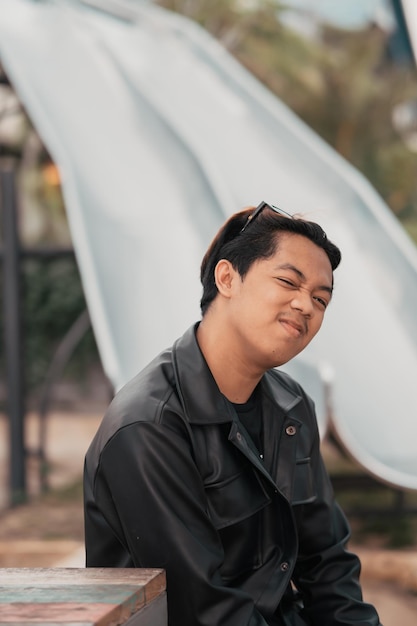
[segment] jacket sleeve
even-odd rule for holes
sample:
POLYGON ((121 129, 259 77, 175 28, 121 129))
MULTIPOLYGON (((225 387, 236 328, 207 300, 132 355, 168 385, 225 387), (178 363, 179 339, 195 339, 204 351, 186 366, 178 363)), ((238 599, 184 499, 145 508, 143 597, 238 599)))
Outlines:
POLYGON ((350 536, 350 530, 347 520, 335 500, 332 487, 319 450, 319 436, 317 431, 311 457, 315 498, 313 502, 293 507, 297 523, 299 540, 299 554, 294 574, 294 582, 302 595, 305 608, 304 612, 313 626, 380 626, 380 620, 374 607, 364 602, 359 581, 360 563, 357 556, 347 551, 346 546, 350 536))
POLYGON ((169 622, 170 626, 205 626, 217 624, 224 626, 268 626, 249 596, 240 590, 226 587, 218 572, 223 560, 223 549, 216 530, 210 521, 206 508, 206 499, 201 478, 194 463, 187 438, 161 424, 136 422, 117 432, 102 452, 94 488, 96 502, 104 513, 111 508, 112 525, 117 511, 118 528, 114 528, 115 533, 126 545, 136 567, 158 567, 166 569, 169 622))

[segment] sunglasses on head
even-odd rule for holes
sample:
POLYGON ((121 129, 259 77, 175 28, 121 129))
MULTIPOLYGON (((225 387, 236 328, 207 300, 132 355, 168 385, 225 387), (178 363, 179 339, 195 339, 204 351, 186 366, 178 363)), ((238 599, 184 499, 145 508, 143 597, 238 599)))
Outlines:
POLYGON ((254 211, 247 219, 244 225, 240 231, 240 233, 244 232, 247 227, 251 224, 264 209, 267 208, 282 216, 293 219, 293 216, 285 211, 273 205, 271 205, 265 202, 261 202, 254 211))

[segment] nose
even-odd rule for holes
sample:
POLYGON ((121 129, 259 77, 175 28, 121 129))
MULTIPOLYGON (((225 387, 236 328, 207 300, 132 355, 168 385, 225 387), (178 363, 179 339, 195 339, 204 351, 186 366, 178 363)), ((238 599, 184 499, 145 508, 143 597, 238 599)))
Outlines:
POLYGON ((313 301, 310 293, 306 290, 299 289, 295 294, 291 302, 292 308, 302 313, 306 317, 310 318, 313 313, 313 301))

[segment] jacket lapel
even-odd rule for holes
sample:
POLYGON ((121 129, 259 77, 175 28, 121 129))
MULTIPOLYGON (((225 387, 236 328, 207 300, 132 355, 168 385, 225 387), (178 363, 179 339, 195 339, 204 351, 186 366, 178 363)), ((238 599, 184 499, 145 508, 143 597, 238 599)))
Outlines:
POLYGON ((228 439, 256 468, 268 481, 276 490, 278 488, 269 472, 267 470, 263 462, 250 446, 245 432, 241 432, 244 430, 238 421, 233 421, 230 430, 228 439))

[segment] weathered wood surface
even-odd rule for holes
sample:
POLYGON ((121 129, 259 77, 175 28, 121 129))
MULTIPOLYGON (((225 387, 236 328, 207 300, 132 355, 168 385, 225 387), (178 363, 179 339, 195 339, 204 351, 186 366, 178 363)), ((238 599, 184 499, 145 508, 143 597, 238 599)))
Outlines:
MULTIPOLYGON (((156 569, 66 568, 12 568, 0 569, 0 625, 29 626, 33 624, 44 624, 50 626, 121 626, 166 592, 165 572, 156 569)), ((158 611, 161 612, 162 603, 158 602, 158 611)), ((141 623, 138 618, 137 625, 141 623)))

